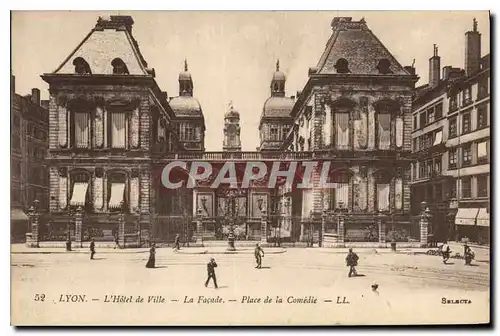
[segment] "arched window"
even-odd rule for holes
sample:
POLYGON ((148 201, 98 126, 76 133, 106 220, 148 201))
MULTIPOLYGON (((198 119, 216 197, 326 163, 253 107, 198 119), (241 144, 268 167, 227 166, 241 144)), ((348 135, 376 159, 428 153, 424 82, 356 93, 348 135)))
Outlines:
POLYGON ((80 74, 91 74, 90 66, 89 65, 83 58, 79 57, 78 57, 74 59, 73 64, 75 67, 75 73, 80 74))
POLYGON ((117 74, 121 75, 125 74, 129 74, 128 68, 127 67, 123 60, 119 58, 115 58, 111 63, 111 64, 113 67, 113 74, 117 74))
POLYGON ((387 59, 380 59, 376 68, 378 69, 379 73, 384 74, 388 74, 393 73, 391 69, 390 68, 390 61, 387 59))
POLYGON ((127 187, 127 176, 125 172, 117 171, 108 172, 107 187, 107 191, 108 199, 107 199, 109 211, 127 211, 129 207, 128 208, 127 187))
POLYGON ((77 170, 70 173, 70 188, 69 197, 70 195, 69 205, 74 208, 81 207, 83 208, 85 212, 90 212, 92 208, 91 204, 90 195, 91 194, 89 190, 91 189, 90 182, 90 173, 85 171, 77 170))
POLYGON ((379 211, 390 211, 390 185, 393 175, 389 170, 378 170, 374 175, 376 187, 375 185, 376 194, 375 197, 376 201, 375 204, 375 208, 379 211))
POLYGON ((340 209, 338 208, 349 209, 352 203, 351 190, 350 184, 352 175, 348 170, 337 170, 332 173, 331 178, 331 182, 335 183, 335 187, 331 193, 331 208, 334 209, 340 209))
POLYGON ((339 58, 334 66, 337 72, 338 73, 349 73, 351 72, 349 69, 347 60, 343 58, 339 58))

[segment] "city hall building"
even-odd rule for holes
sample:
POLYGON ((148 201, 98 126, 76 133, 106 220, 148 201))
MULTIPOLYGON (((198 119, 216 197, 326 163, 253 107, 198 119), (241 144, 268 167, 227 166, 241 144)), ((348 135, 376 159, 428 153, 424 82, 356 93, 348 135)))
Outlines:
MULTIPOLYGON (((238 240, 319 244, 325 246, 343 246, 347 243, 370 242, 378 246, 390 241, 426 243, 427 229, 410 221, 410 166, 412 119, 412 95, 417 79, 414 68, 402 66, 368 27, 367 22, 339 16, 331 22, 332 34, 317 65, 309 69, 307 84, 294 96, 286 96, 286 75, 282 72, 278 61, 270 82, 270 96, 263 104, 259 126, 260 142, 255 152, 241 151, 240 131, 242 127, 237 107, 230 104, 224 116, 224 139, 221 152, 205 152, 205 135, 216 130, 206 130, 202 107, 196 98, 194 74, 189 73, 187 60, 180 71, 178 96, 170 97, 156 83, 154 69, 146 62, 132 33, 133 20, 129 15, 98 19, 96 25, 70 55, 52 72, 41 76, 50 85, 49 122, 49 148, 46 160, 49 171, 49 210, 32 233, 33 244, 70 239, 79 243, 94 239, 98 242, 112 242, 116 237, 127 246, 140 246, 153 241, 169 243, 178 232, 184 242, 223 240, 232 232, 238 240), (277 160, 285 167, 292 162, 301 162, 295 177, 304 176, 307 162, 329 163, 328 182, 335 183, 336 188, 319 187, 320 170, 313 167, 311 173, 313 185, 305 190, 280 182, 270 188, 265 177, 251 182, 249 188, 240 188, 245 164, 248 160, 262 162, 269 167, 277 160), (210 163, 215 172, 229 162, 234 162, 239 179, 235 189, 228 182, 215 189, 210 187, 216 174, 194 181, 194 188, 167 189, 162 182, 162 173, 165 166, 173 161, 210 163)), ((193 182, 188 169, 177 168, 171 175, 172 180, 193 182)))

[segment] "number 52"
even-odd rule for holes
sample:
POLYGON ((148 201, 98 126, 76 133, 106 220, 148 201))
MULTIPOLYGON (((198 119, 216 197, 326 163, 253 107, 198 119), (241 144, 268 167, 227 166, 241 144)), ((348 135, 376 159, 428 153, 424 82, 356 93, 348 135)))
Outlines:
POLYGON ((44 301, 45 299, 45 294, 35 294, 34 299, 34 301, 44 301))

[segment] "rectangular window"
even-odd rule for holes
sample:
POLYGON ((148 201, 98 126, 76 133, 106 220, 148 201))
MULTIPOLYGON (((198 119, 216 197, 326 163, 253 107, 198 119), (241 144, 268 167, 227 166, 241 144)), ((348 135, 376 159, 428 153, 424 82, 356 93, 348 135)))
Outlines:
POLYGON ((420 128, 423 128, 426 124, 427 118, 425 110, 424 112, 421 112, 419 116, 420 128))
POLYGON ((288 127, 284 127, 282 131, 283 132, 282 134, 282 138, 283 140, 286 139, 287 135, 288 135, 289 129, 288 127))
POLYGON ((457 158, 458 154, 457 153, 457 149, 455 148, 449 150, 449 169, 455 169, 457 166, 457 158))
POLYGON ((89 114, 85 112, 74 112, 75 122, 74 135, 75 145, 76 148, 89 148, 89 114))
POLYGON ((339 112, 335 112, 336 138, 336 144, 338 149, 349 149, 349 113, 339 112))
POLYGON ((471 130, 471 125, 470 114, 469 112, 462 114, 462 134, 465 134, 470 132, 471 130))
POLYGON ((441 158, 437 158, 435 159, 434 160, 434 175, 437 176, 441 175, 442 167, 441 158))
POLYGON ((116 112, 111 114, 111 148, 126 148, 126 117, 125 113, 116 112))
POLYGON ((462 147, 462 166, 467 166, 471 165, 472 157, 471 144, 467 144, 463 146, 462 147))
POLYGON ((477 158, 478 164, 483 164, 488 163, 488 162, 487 141, 484 141, 477 144, 477 158))
POLYGON ((471 88, 470 86, 466 88, 465 88, 463 92, 463 104, 461 105, 465 106, 470 105, 472 103, 471 94, 471 88))
POLYGON ((420 163, 419 161, 419 178, 425 178, 426 176, 426 166, 425 161, 421 161, 420 163))
POLYGON ((458 102, 457 95, 455 94, 450 97, 449 106, 449 111, 452 112, 458 109, 458 102))
POLYGON ((425 139, 423 134, 422 136, 421 136, 417 139, 419 139, 419 150, 421 150, 425 148, 425 139))
POLYGON ((449 189, 449 197, 452 198, 457 198, 457 181, 458 180, 454 179, 450 182, 449 189))
POLYGON ((428 120, 427 124, 433 123, 435 120, 435 111, 433 106, 432 108, 428 109, 427 112, 427 122, 428 120))
POLYGON ((417 115, 414 115, 413 120, 413 129, 416 130, 418 129, 418 125, 417 124, 418 120, 417 115))
POLYGON ((419 150, 418 143, 418 138, 414 138, 413 141, 413 148, 414 152, 418 151, 419 150))
POLYGON ((278 129, 273 127, 270 131, 270 135, 271 141, 277 141, 278 139, 278 129))
POLYGON ((461 197, 464 198, 471 198, 471 177, 469 176, 467 177, 463 177, 461 180, 461 197))
POLYGON ((478 83, 478 99, 481 99, 487 96, 488 96, 488 77, 483 77, 478 83))
POLYGON ((478 175, 477 178, 477 196, 480 197, 488 197, 488 175, 478 175))
POLYGON ((438 145, 442 143, 442 131, 440 130, 436 132, 434 138, 433 146, 434 146, 438 145))
POLYGON ((377 184, 377 209, 379 210, 386 211, 390 210, 389 204, 390 204, 389 200, 390 190, 390 185, 388 184, 377 184))
POLYGON ((412 163, 412 180, 416 180, 417 176, 417 174, 416 163, 412 163))
POLYGON ((444 104, 440 103, 435 106, 435 120, 442 118, 443 114, 443 105, 444 104))
POLYGON ((479 129, 483 128, 487 126, 487 108, 486 104, 481 104, 483 105, 478 106, 477 111, 477 128, 479 129))
POLYGON ((457 136, 457 118, 455 117, 449 119, 449 138, 453 138, 457 136))
POLYGON ((378 116, 378 148, 384 150, 390 149, 391 137, 391 115, 388 113, 379 113, 378 116))

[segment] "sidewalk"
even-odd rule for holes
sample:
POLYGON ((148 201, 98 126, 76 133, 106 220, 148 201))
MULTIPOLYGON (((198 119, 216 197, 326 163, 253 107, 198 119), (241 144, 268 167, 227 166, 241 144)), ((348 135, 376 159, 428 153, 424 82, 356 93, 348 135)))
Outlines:
MULTIPOLYGON (((228 251, 226 247, 189 247, 185 248, 181 248, 180 250, 174 250, 174 253, 183 254, 250 254, 254 255, 255 249, 253 248, 238 248, 234 251, 228 251)), ((287 252, 285 248, 276 247, 269 247, 264 249, 264 254, 278 254, 287 252)))
MULTIPOLYGON (((72 247, 72 251, 66 251, 66 249, 62 247, 55 247, 33 248, 28 247, 24 244, 11 244, 11 254, 45 254, 66 253, 64 254, 73 253, 90 253, 89 247, 77 248, 72 247)), ((137 248, 117 249, 101 247, 96 247, 96 252, 100 253, 145 253, 149 252, 149 248, 137 248)))

